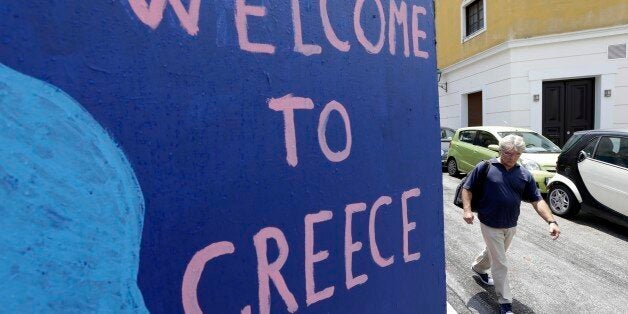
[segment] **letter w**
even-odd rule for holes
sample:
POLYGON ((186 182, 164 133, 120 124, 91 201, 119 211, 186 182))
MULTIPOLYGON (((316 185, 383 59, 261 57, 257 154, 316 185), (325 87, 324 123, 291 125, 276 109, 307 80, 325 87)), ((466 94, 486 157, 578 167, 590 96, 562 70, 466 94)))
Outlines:
POLYGON ((163 13, 166 6, 166 1, 168 1, 173 8, 182 26, 189 35, 195 36, 199 30, 198 25, 200 4, 201 0, 190 0, 189 8, 187 12, 180 0, 152 0, 150 4, 147 4, 146 0, 129 0, 132 9, 141 21, 153 29, 157 28, 163 18, 163 13))

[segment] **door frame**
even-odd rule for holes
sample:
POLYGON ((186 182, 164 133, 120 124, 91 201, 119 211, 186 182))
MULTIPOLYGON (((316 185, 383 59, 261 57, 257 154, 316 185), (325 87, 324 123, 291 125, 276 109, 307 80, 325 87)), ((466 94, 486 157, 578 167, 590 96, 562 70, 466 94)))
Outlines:
POLYGON ((542 70, 533 70, 529 71, 528 76, 530 91, 530 128, 535 131, 542 133, 542 121, 543 101, 542 97, 543 87, 543 81, 562 80, 567 80, 585 78, 595 78, 594 97, 594 129, 613 128, 613 119, 614 97, 603 97, 603 90, 610 89, 615 89, 615 77, 618 72, 617 66, 608 64, 596 64, 594 65, 587 65, 576 68, 571 67, 542 70), (534 101, 532 95, 539 95, 539 101, 534 101))
POLYGON ((543 94, 541 108, 544 114, 557 109, 559 116, 558 120, 546 121, 547 117, 542 116, 542 134, 547 137, 557 141, 554 143, 562 147, 566 142, 572 133, 581 130, 594 129, 595 119, 595 93, 596 87, 595 82, 595 78, 589 77, 584 78, 563 80, 550 80, 542 82, 543 90, 541 96, 543 94), (572 110, 570 102, 578 101, 586 105, 587 112, 585 119, 574 120, 572 116, 572 110), (586 87, 586 94, 582 96, 586 99, 570 99, 573 86, 581 86, 586 87), (545 103, 544 97, 546 93, 552 93, 557 89, 561 90, 558 103, 545 103), (556 134, 548 130, 558 128, 558 134, 556 134), (558 138, 553 137, 558 136, 558 138))
POLYGON ((483 124, 486 120, 486 106, 485 108, 486 100, 486 95, 485 90, 486 90, 485 86, 480 87, 468 88, 460 91, 460 118, 459 127, 468 127, 468 94, 474 94, 472 93, 482 92, 482 118, 483 124))

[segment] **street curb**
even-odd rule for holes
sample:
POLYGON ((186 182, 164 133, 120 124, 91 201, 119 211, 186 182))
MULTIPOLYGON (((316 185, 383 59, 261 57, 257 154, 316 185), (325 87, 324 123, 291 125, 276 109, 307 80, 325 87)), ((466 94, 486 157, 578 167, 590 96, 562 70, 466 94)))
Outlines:
POLYGON ((449 302, 447 302, 447 309, 446 313, 449 314, 457 314, 457 311, 451 306, 449 302))

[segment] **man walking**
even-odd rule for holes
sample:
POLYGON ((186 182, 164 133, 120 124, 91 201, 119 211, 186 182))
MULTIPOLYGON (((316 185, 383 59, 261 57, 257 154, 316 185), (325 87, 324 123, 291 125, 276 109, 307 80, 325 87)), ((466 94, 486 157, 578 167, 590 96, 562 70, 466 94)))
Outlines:
POLYGON ((467 180, 463 186, 462 197, 464 211, 463 218, 468 224, 472 224, 475 216, 472 212, 472 199, 481 224, 481 230, 486 247, 475 260, 471 268, 486 285, 494 285, 500 307, 500 313, 512 313, 512 296, 509 284, 507 259, 505 254, 515 234, 522 199, 531 202, 536 211, 549 225, 549 233, 555 241, 561 232, 547 204, 543 199, 531 173, 526 169, 516 164, 525 148, 525 143, 520 136, 508 135, 499 142, 499 157, 491 160, 488 164, 483 162, 479 164, 468 176, 467 180), (472 195, 472 187, 484 170, 489 167, 481 192, 476 195, 472 195), (490 268, 493 278, 490 278, 487 272, 490 268))

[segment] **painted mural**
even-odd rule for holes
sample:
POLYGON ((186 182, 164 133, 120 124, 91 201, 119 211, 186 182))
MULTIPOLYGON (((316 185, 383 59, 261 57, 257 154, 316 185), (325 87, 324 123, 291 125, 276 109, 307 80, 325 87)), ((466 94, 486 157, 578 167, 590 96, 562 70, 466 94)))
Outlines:
POLYGON ((136 282, 139 263, 139 252, 144 213, 144 202, 141 190, 131 167, 123 153, 103 128, 75 101, 59 89, 0 65, 0 180, 0 230, 0 274, 3 281, 0 287, 0 293, 3 297, 3 312, 11 313, 30 312, 92 312, 105 308, 115 311, 128 312, 145 312, 145 306, 136 282))
POLYGON ((268 0, 149 0, 81 1, 9 0, 0 3, 0 244, 0 288, 6 312, 247 313, 429 313, 445 311, 445 276, 434 35, 433 2, 425 0, 280 1, 268 0))

